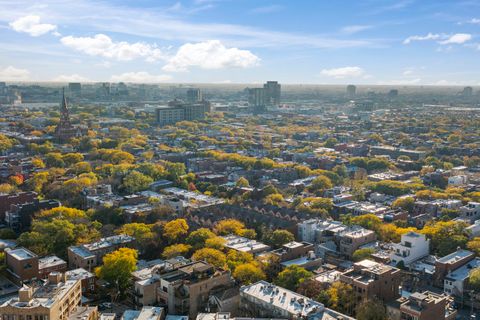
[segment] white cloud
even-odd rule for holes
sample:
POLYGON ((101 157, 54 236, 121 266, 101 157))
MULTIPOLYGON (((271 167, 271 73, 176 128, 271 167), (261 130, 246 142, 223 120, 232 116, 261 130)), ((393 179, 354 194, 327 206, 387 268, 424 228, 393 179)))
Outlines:
POLYGON ((349 66, 345 67, 328 69, 322 69, 321 74, 326 76, 335 78, 340 79, 354 77, 359 77, 365 74, 365 72, 362 68, 355 66, 349 66))
POLYGON ((416 85, 421 83, 422 79, 420 78, 413 78, 411 79, 401 79, 382 81, 378 82, 377 85, 416 85))
POLYGON ((173 78, 169 75, 164 74, 160 75, 154 75, 147 73, 149 72, 142 71, 138 72, 129 72, 117 75, 112 75, 109 81, 116 82, 120 82, 143 83, 154 83, 165 82, 170 80, 173 78))
POLYGON ((5 81, 22 81, 29 80, 30 78, 30 73, 28 70, 24 69, 19 69, 12 66, 9 66, 3 69, 0 69, 0 80, 5 81))
POLYGON ((472 24, 479 24, 480 26, 480 19, 478 18, 472 18, 471 20, 467 21, 467 23, 472 24))
POLYGON ((28 33, 30 35, 36 37, 56 30, 56 25, 44 23, 40 23, 40 16, 34 15, 28 15, 17 19, 9 23, 10 27, 14 30, 18 32, 28 33))
POLYGON ((193 43, 189 43, 182 45, 174 56, 169 59, 167 64, 163 68, 164 71, 175 72, 187 71, 190 67, 197 67, 203 69, 241 68, 246 68, 255 66, 259 64, 260 58, 249 51, 236 48, 227 48, 218 40, 210 40, 205 42, 193 43))
POLYGON ((413 41, 421 41, 434 40, 438 40, 442 38, 444 36, 440 34, 436 34, 428 33, 427 35, 423 36, 417 35, 411 36, 407 38, 403 41, 403 44, 409 44, 413 41))
POLYGON ((66 46, 73 49, 87 54, 93 56, 100 56, 105 58, 114 59, 122 61, 127 61, 135 59, 142 58, 149 62, 165 59, 166 57, 162 50, 155 45, 140 42, 132 43, 124 42, 126 41, 115 42, 108 36, 104 34, 97 34, 93 37, 80 37, 68 36, 61 38, 61 43, 66 46))
POLYGON ((440 41, 439 44, 445 45, 448 44, 462 44, 472 39, 472 35, 470 34, 462 33, 458 33, 453 35, 452 35, 445 40, 444 41, 440 41))
POLYGON ((271 13, 279 11, 283 9, 283 6, 279 5, 270 5, 268 6, 264 6, 255 8, 251 10, 252 13, 259 14, 271 13))
POLYGON ((472 35, 465 33, 459 33, 451 35, 443 34, 437 34, 429 33, 424 36, 417 35, 411 36, 407 38, 403 41, 403 44, 409 44, 414 41, 437 41, 439 45, 456 44, 462 44, 472 39, 472 35))
POLYGON ((366 30, 373 28, 369 25, 349 25, 351 26, 346 26, 341 29, 341 32, 345 34, 353 34, 366 30))
POLYGON ((58 82, 92 82, 92 80, 77 74, 74 74, 70 75, 60 75, 51 80, 53 81, 58 82))

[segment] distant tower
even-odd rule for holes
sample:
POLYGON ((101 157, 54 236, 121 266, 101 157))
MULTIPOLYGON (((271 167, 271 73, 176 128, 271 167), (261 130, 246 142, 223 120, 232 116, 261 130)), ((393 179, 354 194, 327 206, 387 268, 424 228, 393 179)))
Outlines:
POLYGON ((266 99, 266 90, 263 88, 251 88, 249 89, 248 90, 248 100, 249 106, 254 108, 253 109, 254 113, 261 113, 265 112, 266 99))
POLYGON ((354 85, 348 85, 346 88, 346 94, 348 98, 351 98, 355 97, 356 93, 356 86, 354 85))
POLYGON ((469 86, 466 87, 465 86, 462 92, 462 95, 466 97, 471 97, 473 94, 473 88, 469 86))
POLYGON ((81 95, 82 88, 81 83, 73 83, 73 82, 68 84, 68 87, 70 95, 78 96, 82 96, 81 95))
POLYGON ((388 97, 391 98, 395 98, 397 97, 399 93, 398 89, 391 89, 388 94, 388 97))
POLYGON ((69 111, 65 95, 65 91, 63 87, 62 92, 62 98, 60 108, 60 120, 55 130, 55 136, 59 141, 64 142, 69 140, 74 137, 80 137, 82 134, 82 130, 73 126, 70 121, 69 111))
POLYGON ((264 85, 264 89, 265 93, 264 94, 265 98, 265 103, 268 105, 278 106, 280 104, 281 92, 281 85, 276 81, 267 81, 264 85))
POLYGON ((197 88, 190 88, 192 89, 188 89, 186 93, 187 103, 195 103, 199 102, 203 100, 201 90, 197 88))

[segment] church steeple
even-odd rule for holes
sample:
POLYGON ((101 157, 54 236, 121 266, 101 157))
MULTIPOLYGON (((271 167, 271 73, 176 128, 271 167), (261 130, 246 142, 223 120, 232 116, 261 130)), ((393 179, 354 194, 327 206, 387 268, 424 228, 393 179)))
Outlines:
POLYGON ((66 89, 62 88, 62 97, 60 111, 61 113, 60 124, 64 126, 67 125, 67 126, 70 125, 69 113, 68 106, 65 94, 65 90, 66 89))

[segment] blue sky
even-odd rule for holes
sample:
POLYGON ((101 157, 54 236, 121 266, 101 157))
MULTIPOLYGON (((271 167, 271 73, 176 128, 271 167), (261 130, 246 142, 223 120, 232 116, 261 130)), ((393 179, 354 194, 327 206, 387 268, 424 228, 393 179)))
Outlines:
POLYGON ((42 1, 20 0, 0 0, 0 81, 110 81, 147 82, 260 83, 266 80, 276 80, 285 83, 347 84, 480 85, 480 0, 475 0, 366 0, 362 1, 286 0, 271 1, 263 0, 138 0, 134 1, 114 0, 48 0, 42 1))

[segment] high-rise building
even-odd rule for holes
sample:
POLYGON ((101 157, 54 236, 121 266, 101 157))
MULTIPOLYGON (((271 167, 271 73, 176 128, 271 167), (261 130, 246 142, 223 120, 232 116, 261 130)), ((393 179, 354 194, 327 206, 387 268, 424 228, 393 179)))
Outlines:
POLYGON ((249 106, 253 109, 255 113, 260 113, 264 112, 266 103, 265 98, 265 94, 266 90, 263 88, 251 88, 249 89, 248 90, 248 100, 249 106))
POLYGON ((265 92, 264 94, 265 98, 264 98, 266 105, 271 105, 275 106, 280 104, 281 92, 281 85, 276 81, 267 81, 264 85, 263 87, 265 92))
POLYGON ((68 84, 68 90, 70 94, 71 95, 76 96, 80 96, 82 88, 81 83, 74 82, 76 83, 73 83, 73 82, 68 84))
POLYGON ((201 90, 197 88, 190 88, 192 89, 188 89, 186 93, 186 99, 187 103, 195 103, 199 102, 203 100, 201 90))
POLYGON ((354 85, 348 85, 346 88, 346 93, 347 97, 351 98, 355 96, 356 94, 356 86, 354 85))
POLYGON ((465 86, 461 94, 466 97, 471 97, 473 94, 473 88, 469 86, 466 87, 465 86))
POLYGON ((391 89, 388 93, 388 97, 390 98, 394 98, 398 96, 399 92, 398 89, 391 89))
POLYGON ((211 111, 211 106, 210 102, 204 100, 196 103, 184 103, 178 100, 173 100, 175 101, 170 102, 168 106, 161 106, 156 109, 156 117, 157 123, 161 126, 170 125, 183 120, 191 121, 200 120, 205 118, 205 114, 211 111))

